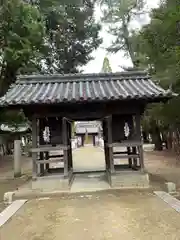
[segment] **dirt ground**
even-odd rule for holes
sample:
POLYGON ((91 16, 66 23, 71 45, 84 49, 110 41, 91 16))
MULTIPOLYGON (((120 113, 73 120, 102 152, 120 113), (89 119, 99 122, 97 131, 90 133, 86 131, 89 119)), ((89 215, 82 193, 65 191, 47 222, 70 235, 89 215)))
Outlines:
POLYGON ((6 239, 11 240, 57 240, 61 239, 66 240, 111 240, 118 240, 122 239, 131 240, 180 240, 180 229, 179 227, 180 215, 171 208, 165 203, 156 197, 149 193, 133 192, 123 192, 115 191, 110 193, 106 192, 87 195, 82 195, 61 199, 39 200, 33 200, 24 205, 12 219, 0 229, 0 235, 2 240, 6 239))
MULTIPOLYGON (((180 229, 179 227, 180 215, 161 200, 154 196, 151 192, 129 191, 112 191, 107 190, 106 192, 100 192, 86 195, 82 194, 60 199, 40 200, 31 200, 22 207, 11 220, 0 229, 0 240, 54 240, 58 239, 69 240, 85 240, 104 240, 108 239, 119 240, 123 239, 132 240, 148 240, 152 239, 163 240, 180 240, 180 229)), ((172 181, 176 183, 180 190, 180 180, 179 176, 180 170, 180 164, 176 162, 175 156, 169 153, 163 152, 145 152, 145 166, 150 175, 155 188, 161 187, 166 181, 172 181)), ((18 179, 12 179, 13 173, 13 168, 12 159, 9 159, 0 170, 0 212, 4 207, 2 201, 4 192, 15 190, 30 177, 31 162, 29 158, 23 161, 23 177, 18 179)), ((77 161, 77 168, 79 166, 77 161)))
POLYGON ((22 174, 23 174, 21 178, 18 178, 14 179, 13 176, 13 157, 11 156, 6 156, 0 162, 0 213, 4 208, 5 206, 3 201, 4 193, 8 191, 13 191, 17 189, 28 180, 31 176, 31 159, 26 157, 22 157, 22 174))
POLYGON ((180 162, 177 161, 176 157, 173 153, 167 152, 166 151, 160 152, 153 151, 151 152, 146 152, 144 153, 145 157, 145 167, 150 175, 150 180, 152 180, 152 183, 155 183, 155 186, 158 187, 158 184, 160 186, 166 182, 173 182, 177 185, 177 189, 180 193, 180 162))

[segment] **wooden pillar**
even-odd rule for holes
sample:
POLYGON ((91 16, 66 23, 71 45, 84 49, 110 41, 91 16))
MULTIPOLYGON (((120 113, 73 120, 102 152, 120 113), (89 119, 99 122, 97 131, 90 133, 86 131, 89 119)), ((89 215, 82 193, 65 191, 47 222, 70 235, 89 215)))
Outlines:
MULTIPOLYGON (((130 169, 132 166, 132 158, 128 158, 128 163, 130 169)), ((131 148, 129 147, 127 147, 127 154, 130 155, 131 153, 131 148)))
POLYGON ((109 160, 110 172, 113 173, 115 172, 114 165, 113 155, 112 138, 112 116, 111 116, 107 118, 107 127, 108 143, 108 154, 109 160))
POLYGON ((15 140, 14 143, 14 177, 20 177, 21 175, 21 140, 15 140))
MULTIPOLYGON (((43 131, 45 127, 44 120, 45 119, 40 118, 39 121, 39 130, 38 128, 39 132, 39 143, 40 145, 44 145, 45 144, 44 142, 43 135, 43 131)), ((44 164, 40 164, 40 175, 43 175, 44 173, 45 168, 44 170, 44 164)), ((44 152, 40 152, 40 160, 38 161, 44 160, 44 152)))
MULTIPOLYGON (((49 160, 49 152, 45 152, 45 160, 49 160)), ((45 165, 45 169, 48 173, 49 167, 49 163, 46 163, 45 165)))
POLYGON ((144 157, 143 150, 143 146, 142 145, 138 147, 139 155, 140 163, 141 171, 144 172, 144 157))
MULTIPOLYGON (((46 155, 44 156, 45 157, 45 160, 49 160, 49 152, 46 152, 44 153, 46 155)), ((49 163, 47 163, 44 165, 45 169, 47 171, 49 170, 49 163)), ((43 125, 44 127, 43 127, 43 131, 45 127, 45 121, 43 122, 43 125)), ((43 137, 43 132, 42 132, 42 137, 43 137)), ((49 129, 50 129, 50 126, 49 126, 49 129)), ((45 119, 44 119, 45 120, 45 119)))
POLYGON ((66 118, 63 118, 62 121, 63 138, 64 152, 64 176, 67 177, 68 175, 68 135, 67 122, 66 118))
MULTIPOLYGON (((136 114, 135 117, 136 132, 138 139, 138 140, 142 142, 141 135, 141 118, 140 114, 136 114)), ((138 145, 139 159, 141 171, 144 171, 144 163, 143 148, 143 142, 139 147, 138 145)))
MULTIPOLYGON (((133 167, 136 171, 137 167, 137 158, 133 158, 133 167)), ((132 148, 132 154, 135 155, 137 154, 137 150, 135 146, 133 147, 132 148)))
POLYGON ((71 125, 72 124, 68 123, 68 145, 70 146, 68 150, 68 167, 70 171, 73 167, 72 151, 71 136, 72 136, 71 125))
POLYGON ((93 139, 93 146, 96 146, 95 135, 92 135, 93 139))
POLYGON ((72 169, 73 168, 73 164, 72 153, 72 145, 70 140, 69 146, 70 144, 70 148, 68 149, 69 153, 68 155, 69 165, 69 169, 72 169))
POLYGON ((102 125, 103 123, 103 134, 104 144, 104 148, 105 160, 106 170, 109 170, 109 163, 108 165, 109 157, 108 153, 107 140, 107 129, 106 128, 107 124, 105 120, 104 119, 102 125))
MULTIPOLYGON (((37 120, 35 116, 33 116, 32 121, 32 148, 37 148, 37 120)), ((32 153, 32 158, 33 164, 32 175, 34 179, 37 177, 37 153, 33 152, 32 153)))
POLYGON ((84 148, 85 137, 84 133, 82 136, 81 134, 81 146, 83 146, 84 148))

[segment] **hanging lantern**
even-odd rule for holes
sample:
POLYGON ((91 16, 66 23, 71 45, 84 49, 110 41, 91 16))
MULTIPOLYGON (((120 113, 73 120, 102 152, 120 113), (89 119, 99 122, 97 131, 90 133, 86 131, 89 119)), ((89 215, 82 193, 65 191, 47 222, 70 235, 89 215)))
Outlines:
POLYGON ((128 123, 125 123, 124 128, 124 134, 126 138, 128 138, 130 134, 130 129, 128 123))
POLYGON ((43 132, 43 138, 46 143, 50 142, 50 132, 49 127, 46 126, 44 131, 43 132))

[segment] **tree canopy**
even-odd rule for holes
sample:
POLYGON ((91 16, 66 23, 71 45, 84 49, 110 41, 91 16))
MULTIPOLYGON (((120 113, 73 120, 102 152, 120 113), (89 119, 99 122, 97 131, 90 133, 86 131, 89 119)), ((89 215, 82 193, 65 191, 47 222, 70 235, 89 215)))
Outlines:
POLYGON ((20 69, 28 65, 36 65, 35 60, 38 56, 43 45, 44 41, 45 32, 43 19, 38 9, 28 4, 26 4, 20 0, 5 0, 1 1, 0 8, 0 96, 6 92, 10 84, 15 81, 16 75, 20 69))
POLYGON ((105 6, 103 13, 103 17, 102 20, 104 23, 109 25, 109 33, 113 35, 115 39, 112 43, 107 49, 109 51, 113 53, 118 53, 116 52, 121 51, 131 59, 134 68, 139 66, 139 53, 135 48, 137 45, 133 36, 135 34, 135 30, 136 29, 132 28, 132 23, 134 20, 138 20, 140 16, 144 13, 143 8, 145 4, 145 0, 110 0, 112 1, 106 0, 101 0, 101 4, 105 6))
POLYGON ((90 0, 86 0, 83 6, 73 5, 66 5, 57 0, 50 1, 50 0, 43 1, 3 0, 0 5, 0 89, 0 95, 4 94, 11 83, 14 82, 18 73, 71 73, 79 71, 79 67, 87 63, 92 58, 91 53, 101 44, 101 38, 99 37, 100 25, 96 23, 93 15, 94 11, 94 3, 90 0))
POLYGON ((53 3, 55 5, 47 4, 52 1, 47 0, 45 6, 42 0, 38 5, 44 16, 46 24, 46 29, 47 51, 45 54, 44 59, 46 67, 45 67, 44 71, 52 73, 74 73, 79 71, 79 67, 86 64, 92 59, 91 55, 92 51, 96 49, 100 45, 102 41, 99 36, 99 32, 101 28, 101 26, 95 22, 94 15, 94 5, 93 1, 89 0, 84 1, 83 6, 73 5, 60 5, 58 0, 54 0, 53 3))
MULTIPOLYGON (((147 70, 152 76, 154 80, 158 80, 159 84, 177 93, 180 93, 180 13, 180 7, 175 0, 163 0, 158 7, 150 12, 150 22, 139 29, 133 29, 132 22, 139 19, 139 16, 143 16, 145 12, 145 1, 137 0, 114 0, 110 1, 102 0, 101 2, 106 6, 104 12, 103 21, 109 24, 109 32, 113 35, 115 39, 111 46, 107 49, 111 52, 123 51, 131 59, 134 68, 142 68, 147 70)), ((180 114, 177 106, 180 104, 180 98, 178 97, 169 101, 165 104, 153 104, 148 107, 144 115, 143 126, 144 130, 151 133, 153 136, 153 140, 156 145, 156 149, 161 149, 162 147, 161 140, 166 140, 170 138, 172 143, 172 136, 176 136, 179 142, 179 150, 180 148, 180 114)))
MULTIPOLYGON (((79 71, 79 67, 88 63, 88 61, 92 59, 91 54, 102 42, 99 33, 101 26, 95 22, 94 15, 94 2, 90 0, 85 0, 83 5, 75 5, 65 4, 65 0, 37 0, 2 0, 0 4, 0 96, 2 96, 16 79, 17 74, 60 73, 74 73, 79 71)), ((0 116, 2 122, 5 117, 0 116)), ((13 113, 11 118, 15 119, 13 113)), ((9 115, 5 118, 9 120, 9 115)))
MULTIPOLYGON (((153 10, 151 14, 151 22, 147 25, 143 27, 138 37, 140 42, 140 46, 139 51, 146 56, 146 63, 149 70, 155 79, 159 79, 159 82, 163 87, 172 89, 175 93, 180 93, 180 45, 179 43, 180 39, 180 35, 177 28, 178 24, 180 21, 180 7, 176 5, 175 1, 166 0, 162 2, 158 8, 153 10)), ((148 124, 146 124, 151 131, 154 125, 155 127, 154 129, 158 127, 163 134, 167 136, 175 134, 179 137, 180 123, 180 114, 178 108, 180 101, 179 96, 178 98, 173 99, 166 104, 159 104, 151 107, 146 111, 145 115, 148 120, 148 124)))

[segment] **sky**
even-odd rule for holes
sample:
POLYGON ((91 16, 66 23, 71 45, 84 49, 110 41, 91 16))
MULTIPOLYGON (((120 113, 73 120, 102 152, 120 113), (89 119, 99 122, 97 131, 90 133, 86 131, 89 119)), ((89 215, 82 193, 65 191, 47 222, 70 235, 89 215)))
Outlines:
MULTIPOLYGON (((130 59, 126 58, 123 53, 119 51, 118 53, 114 54, 110 54, 104 49, 110 46, 113 39, 113 36, 107 33, 107 26, 103 23, 102 28, 102 29, 100 33, 100 37, 102 37, 103 41, 103 42, 99 48, 92 53, 92 55, 94 58, 94 60, 92 60, 85 66, 82 69, 84 73, 97 73, 101 71, 102 66, 104 57, 107 56, 109 59, 111 67, 113 72, 117 72, 122 70, 123 69, 119 66, 132 66, 131 63, 130 59)), ((149 23, 150 19, 148 16, 144 16, 141 22, 137 22, 137 21, 132 23, 132 26, 136 28, 140 28, 143 24, 149 23)), ((154 8, 158 6, 159 0, 147 0, 147 5, 148 9, 154 8)), ((95 18, 97 22, 100 21, 100 17, 102 16, 102 13, 99 7, 96 7, 95 12, 95 18)))

